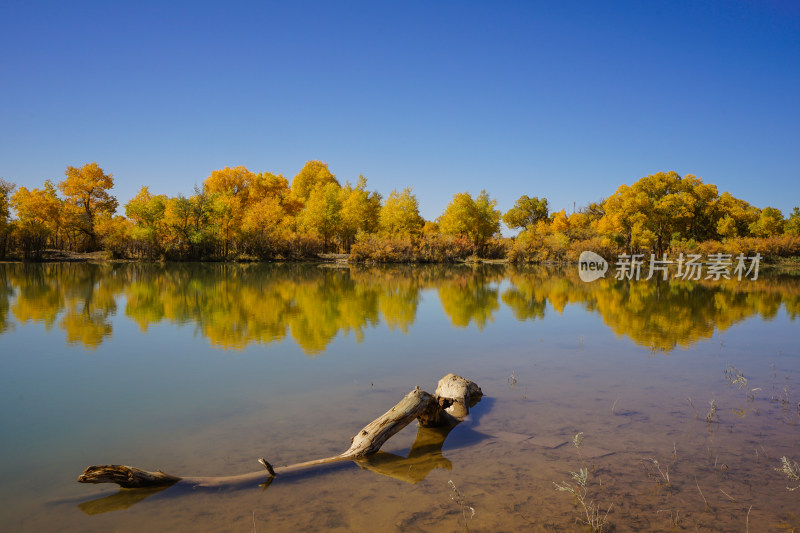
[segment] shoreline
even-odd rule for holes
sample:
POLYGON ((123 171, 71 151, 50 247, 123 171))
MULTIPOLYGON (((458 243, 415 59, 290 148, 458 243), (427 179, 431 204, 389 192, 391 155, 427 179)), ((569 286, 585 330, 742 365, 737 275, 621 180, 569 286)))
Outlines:
MULTIPOLYGON (((427 264, 447 264, 474 265, 479 264, 537 266, 576 266, 578 261, 514 262, 507 258, 500 259, 480 258, 470 257, 465 259, 442 262, 404 261, 394 262, 356 262, 352 264, 349 260, 350 254, 342 254, 330 253, 297 259, 280 258, 272 260, 244 259, 175 261, 169 260, 123 259, 109 257, 110 253, 106 251, 88 252, 75 252, 59 250, 45 250, 41 257, 34 259, 26 259, 15 257, 0 260, 0 264, 72 263, 90 263, 94 264, 117 263, 222 263, 237 264, 260 263, 268 264, 279 263, 308 263, 331 264, 354 266, 418 265, 427 264)), ((774 258, 764 257, 761 262, 760 268, 794 271, 800 272, 800 257, 782 257, 774 258)))

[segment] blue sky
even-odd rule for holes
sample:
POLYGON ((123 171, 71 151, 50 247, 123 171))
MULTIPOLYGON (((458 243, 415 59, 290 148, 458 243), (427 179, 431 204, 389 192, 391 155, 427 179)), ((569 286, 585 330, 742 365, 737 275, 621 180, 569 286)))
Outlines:
POLYGON ((419 2, 217 3, 5 2, 0 5, 0 177, 26 187, 40 187, 45 179, 62 180, 65 167, 95 161, 116 177, 113 192, 123 205, 145 184, 155 193, 188 194, 215 169, 238 165, 282 174, 291 180, 309 158, 326 161, 342 183, 366 175, 369 187, 387 196, 394 188, 413 187, 427 220, 439 216, 455 192, 487 190, 505 212, 521 194, 548 198, 552 210, 571 209, 612 194, 619 185, 662 170, 694 174, 760 207, 776 206, 787 215, 800 199, 800 4, 789 2, 419 2))

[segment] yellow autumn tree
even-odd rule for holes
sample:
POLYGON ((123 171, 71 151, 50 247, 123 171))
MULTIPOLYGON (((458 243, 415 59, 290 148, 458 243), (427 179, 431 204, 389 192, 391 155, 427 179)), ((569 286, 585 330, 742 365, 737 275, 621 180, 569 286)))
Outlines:
POLYGON ((212 171, 211 175, 204 181, 203 192, 209 200, 212 214, 209 221, 214 230, 216 238, 221 245, 222 257, 227 258, 232 248, 236 247, 246 209, 250 200, 251 186, 256 180, 256 175, 243 166, 238 166, 233 168, 227 167, 223 169, 212 171))
POLYGON ((118 206, 117 199, 108 192, 114 185, 112 174, 107 174, 94 162, 86 164, 80 168, 68 166, 65 172, 66 178, 58 184, 58 188, 66 198, 67 206, 72 212, 69 219, 76 230, 82 233, 86 238, 85 247, 91 251, 97 248, 97 237, 94 229, 95 217, 101 213, 113 215, 118 206))
POLYGON ((217 237, 221 243, 222 247, 222 254, 223 258, 227 258, 232 248, 235 247, 235 240, 241 228, 241 222, 244 212, 241 198, 235 195, 229 193, 211 194, 211 225, 216 228, 217 237))
POLYGON ((758 220, 760 216, 760 211, 755 207, 745 201, 735 197, 728 192, 723 192, 713 205, 713 210, 716 221, 716 230, 719 235, 726 238, 741 237, 747 236, 750 232, 750 226, 758 220))
POLYGON ((701 219, 699 215, 708 211, 716 202, 716 187, 705 185, 700 178, 689 174, 683 178, 675 172, 660 172, 640 179, 631 186, 623 185, 603 203, 604 215, 597 223, 598 232, 603 236, 613 239, 628 250, 651 251, 659 256, 665 252, 674 237, 691 238, 714 231, 714 219, 701 219))
POLYGON ((132 221, 122 216, 102 214, 97 217, 95 223, 95 228, 99 242, 103 249, 111 253, 113 257, 120 258, 129 256, 131 251, 134 246, 132 239, 134 227, 132 221))
POLYGON ((373 233, 377 230, 379 223, 379 216, 381 208, 381 195, 375 191, 371 192, 367 191, 367 181, 364 176, 360 176, 355 187, 348 182, 340 189, 341 212, 340 238, 346 252, 349 252, 358 232, 373 233))
POLYGON ((225 167, 224 169, 212 171, 209 177, 204 181, 203 186, 205 192, 209 194, 224 194, 239 197, 241 203, 247 204, 251 186, 256 180, 256 175, 243 166, 238 166, 233 168, 225 167))
POLYGON ((496 208, 496 200, 491 199, 486 191, 482 190, 475 200, 468 192, 456 194, 446 208, 439 221, 441 232, 445 234, 464 236, 470 239, 478 250, 485 244, 488 239, 498 233, 500 229, 500 213, 496 208))
POLYGON ((785 233, 789 235, 800 236, 800 207, 795 206, 792 211, 789 217, 786 221, 784 228, 785 233))
POLYGON ((771 207, 766 207, 760 211, 759 218, 748 226, 751 234, 760 237, 769 237, 783 234, 785 221, 781 211, 779 209, 771 207))
POLYGON ((532 227, 540 220, 546 220, 549 214, 548 209, 548 202, 546 198, 530 197, 523 195, 516 201, 514 206, 503 215, 503 222, 511 229, 524 229, 532 227))
POLYGON ((242 230, 247 251, 261 258, 269 257, 275 253, 281 234, 284 229, 283 222, 287 216, 278 196, 264 196, 261 200, 247 208, 242 220, 242 230))
POLYGON ((165 205, 163 221, 165 230, 165 241, 166 246, 180 250, 182 253, 187 248, 191 239, 193 224, 192 226, 193 212, 191 200, 179 194, 177 197, 168 198, 165 205))
POLYGON ((340 230, 341 224, 341 213, 342 205, 339 192, 340 188, 338 183, 330 181, 326 183, 318 183, 313 189, 309 195, 303 211, 300 216, 300 227, 310 234, 320 237, 323 242, 323 250, 328 251, 334 237, 340 230))
POLYGON ((152 195, 148 187, 144 186, 135 197, 125 205, 126 216, 136 225, 131 237, 140 242, 141 251, 150 258, 160 252, 164 235, 164 218, 168 197, 164 195, 152 195))
POLYGON ((289 190, 288 180, 280 174, 277 175, 267 172, 254 175, 249 186, 250 190, 249 199, 250 203, 257 203, 267 197, 280 199, 283 202, 288 194, 289 190))
POLYGON ((409 238, 418 234, 422 229, 425 222, 419 213, 419 206, 417 198, 412 192, 412 188, 406 188, 399 194, 396 189, 392 191, 379 212, 379 227, 381 231, 393 237, 409 238))
POLYGON ((292 182, 292 193, 298 198, 304 201, 308 199, 314 189, 319 186, 323 186, 333 182, 337 187, 341 185, 328 168, 328 164, 321 161, 313 160, 307 162, 298 174, 294 178, 292 182))
POLYGON ((51 181, 47 180, 43 189, 37 188, 30 190, 23 186, 18 189, 11 198, 11 202, 17 214, 18 222, 16 230, 24 255, 28 257, 33 254, 37 254, 47 246, 49 242, 55 243, 61 228, 62 214, 62 202, 57 196, 55 189, 51 181))

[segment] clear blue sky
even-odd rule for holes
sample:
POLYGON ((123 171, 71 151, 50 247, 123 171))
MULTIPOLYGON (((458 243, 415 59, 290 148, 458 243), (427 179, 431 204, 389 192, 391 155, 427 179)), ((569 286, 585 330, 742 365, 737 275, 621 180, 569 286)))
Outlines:
POLYGON ((548 198, 553 210, 583 205, 612 194, 619 185, 658 171, 692 173, 760 207, 776 206, 786 214, 800 202, 800 5, 796 2, 373 2, 263 3, 147 2, 41 2, 4 0, 0 6, 0 177, 26 187, 41 187, 45 179, 62 180, 65 167, 95 161, 116 177, 113 192, 123 205, 145 184, 155 193, 188 194, 215 169, 238 165, 293 177, 308 159, 326 160, 341 182, 366 175, 369 187, 387 195, 394 188, 413 187, 427 220, 439 216, 455 192, 487 190, 505 212, 521 194, 548 198))

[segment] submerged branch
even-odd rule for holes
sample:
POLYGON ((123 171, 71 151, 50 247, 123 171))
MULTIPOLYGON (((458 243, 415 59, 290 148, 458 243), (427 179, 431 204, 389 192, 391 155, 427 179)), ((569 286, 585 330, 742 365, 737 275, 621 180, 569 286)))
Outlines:
MULTIPOLYGON (((421 427, 454 427, 469 413, 469 408, 480 400, 483 391, 474 383, 453 374, 449 374, 440 380, 436 392, 432 395, 416 387, 391 409, 367 425, 352 438, 350 447, 340 455, 274 468, 264 457, 258 460, 264 468, 256 472, 230 476, 198 477, 179 477, 159 471, 152 472, 125 465, 101 465, 87 467, 77 480, 82 483, 114 483, 123 488, 130 489, 161 487, 165 488, 177 484, 190 486, 194 488, 206 488, 263 483, 279 476, 299 473, 328 464, 344 461, 357 461, 363 468, 390 475, 392 469, 379 466, 387 460, 366 460, 377 453, 385 442, 415 419, 419 419, 421 427)), ((442 443, 448 432, 440 432, 441 440, 438 444, 439 458, 442 443)), ((437 460, 437 465, 450 464, 445 460, 437 460)), ((424 446, 430 446, 430 442, 426 442, 424 446)), ((398 462, 392 458, 391 463, 398 462)), ((418 433, 418 441, 422 433, 418 433)))

